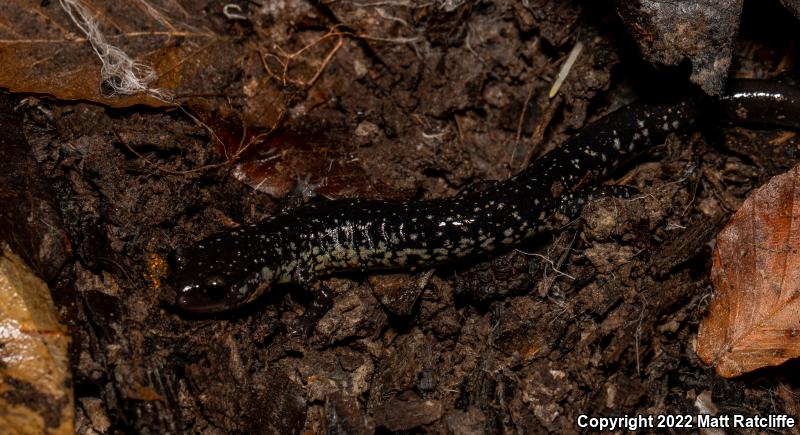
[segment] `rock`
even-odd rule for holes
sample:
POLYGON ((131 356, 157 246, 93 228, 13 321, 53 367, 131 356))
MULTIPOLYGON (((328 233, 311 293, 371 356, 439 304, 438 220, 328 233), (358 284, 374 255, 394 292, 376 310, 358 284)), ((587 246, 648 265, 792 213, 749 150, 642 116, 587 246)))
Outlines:
POLYGON ((617 11, 630 30, 645 59, 652 63, 673 66, 677 66, 688 58, 692 64, 691 81, 699 86, 709 95, 718 95, 724 90, 732 58, 732 53, 739 26, 742 4, 742 0, 695 0, 676 2, 666 2, 655 0, 622 0, 617 3, 617 11))

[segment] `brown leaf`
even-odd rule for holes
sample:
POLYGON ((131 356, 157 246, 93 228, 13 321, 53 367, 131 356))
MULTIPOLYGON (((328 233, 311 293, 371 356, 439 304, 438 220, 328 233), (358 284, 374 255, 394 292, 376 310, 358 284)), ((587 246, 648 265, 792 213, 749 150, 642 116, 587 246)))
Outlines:
POLYGON ((65 328, 60 322, 47 285, 33 274, 17 256, 8 252, 0 252, 0 427, 3 433, 73 434, 73 405, 67 348, 70 339, 65 328))
MULTIPOLYGON (((235 178, 248 185, 275 198, 282 198, 295 191, 301 190, 304 196, 320 195, 329 199, 357 197, 367 197, 396 200, 409 198, 410 193, 399 190, 383 182, 377 177, 370 176, 361 163, 356 150, 349 149, 346 145, 323 133, 282 130, 269 135, 262 142, 257 140, 250 145, 232 172, 235 178)), ((227 155, 233 154, 228 150, 227 155)))
MULTIPOLYGON (((0 70, 0 83, 14 92, 48 93, 63 99, 87 99, 114 106, 124 106, 140 103, 155 105, 165 104, 145 95, 106 97, 101 92, 100 60, 86 37, 55 0, 45 5, 21 0, 4 1, 0 9, 2 38, 0 42, 0 55, 4 60, 0 70)), ((145 61, 163 63, 157 69, 162 80, 155 86, 174 88, 180 83, 179 69, 191 67, 185 64, 171 74, 165 74, 183 59, 191 60, 190 56, 221 40, 207 29, 195 28, 168 15, 163 16, 164 22, 160 23, 143 8, 134 6, 132 2, 119 2, 118 7, 108 2, 97 2, 87 8, 95 15, 101 33, 105 35, 108 43, 119 47, 133 58, 145 61)))
POLYGON ((705 363, 714 365, 719 375, 733 377, 762 367, 777 365, 800 354, 800 254, 800 165, 789 172, 775 177, 749 196, 717 238, 711 274, 716 293, 711 301, 708 314, 701 323, 697 339, 697 353, 705 363))
MULTIPOLYGON (((192 106, 203 105, 219 111, 233 100, 256 101, 255 107, 244 107, 243 119, 257 125, 271 125, 284 110, 283 93, 278 83, 264 71, 259 49, 228 36, 213 19, 216 9, 202 1, 146 0, 81 0, 96 20, 100 32, 109 44, 122 50, 132 59, 152 67, 157 77, 150 87, 167 91, 179 102, 192 106)), ((101 76, 101 61, 86 36, 60 5, 60 1, 34 2, 26 0, 5 0, 0 3, 0 80, 0 86, 14 92, 48 94, 64 100, 88 100, 115 107, 123 107, 141 104, 160 106, 167 104, 145 93, 129 95, 109 95, 109 88, 101 76)))

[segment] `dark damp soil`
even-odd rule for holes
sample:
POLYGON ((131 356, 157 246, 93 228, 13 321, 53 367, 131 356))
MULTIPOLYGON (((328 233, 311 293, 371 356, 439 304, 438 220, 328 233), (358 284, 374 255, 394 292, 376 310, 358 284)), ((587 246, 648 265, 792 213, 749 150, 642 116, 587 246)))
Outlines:
MULTIPOLYGON (((793 364, 727 381, 699 361, 692 346, 712 289, 708 277, 713 239, 750 190, 797 163, 800 137, 786 131, 712 127, 670 137, 665 143, 613 175, 647 194, 638 200, 605 199, 588 206, 579 220, 493 259, 397 274, 349 274, 326 279, 335 299, 308 339, 289 332, 316 296, 293 286, 280 287, 245 309, 214 316, 188 316, 166 305, 151 273, 159 259, 220 229, 253 222, 306 201, 325 200, 306 185, 271 196, 234 178, 231 164, 192 170, 225 161, 206 130, 183 110, 111 109, 89 104, 42 100, 27 103, 25 132, 46 177, 53 186, 73 248, 73 258, 51 284, 73 337, 72 353, 78 432, 193 433, 388 433, 576 432, 579 415, 603 416, 696 414, 712 405, 722 414, 796 414, 799 388, 793 364)), ((656 72, 638 61, 638 54, 611 8, 568 2, 537 0, 526 2, 469 2, 450 11, 441 1, 424 7, 386 6, 379 15, 365 15, 355 3, 323 2, 314 13, 357 34, 366 34, 376 17, 418 39, 410 42, 349 38, 311 89, 295 91, 287 123, 294 133, 348 147, 346 153, 321 158, 359 159, 364 180, 385 185, 403 199, 444 197, 487 180, 503 180, 592 120, 639 96, 658 97, 668 80, 677 84, 687 71, 656 72), (547 92, 576 41, 585 46, 554 99, 547 92)), ((734 76, 771 75, 780 59, 797 60, 789 40, 797 41, 796 22, 775 6, 748 15, 736 49, 734 76)), ((295 18, 287 33, 312 25, 295 18)), ((324 196, 348 195, 343 187, 324 196)))

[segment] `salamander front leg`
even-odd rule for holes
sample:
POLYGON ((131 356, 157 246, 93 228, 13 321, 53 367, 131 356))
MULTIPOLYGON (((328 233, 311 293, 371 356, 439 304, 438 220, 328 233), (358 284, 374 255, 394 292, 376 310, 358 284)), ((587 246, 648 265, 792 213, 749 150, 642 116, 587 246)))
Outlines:
POLYGON ((492 180, 480 180, 482 181, 477 181, 464 187, 457 193, 456 197, 465 197, 470 195, 483 193, 489 190, 498 186, 499 182, 492 180))
POLYGON ((312 294, 312 299, 305 311, 298 320, 297 329, 291 332, 304 338, 308 338, 314 330, 318 322, 333 305, 333 300, 332 293, 328 287, 312 273, 307 266, 299 266, 295 271, 293 277, 294 281, 301 287, 312 294))

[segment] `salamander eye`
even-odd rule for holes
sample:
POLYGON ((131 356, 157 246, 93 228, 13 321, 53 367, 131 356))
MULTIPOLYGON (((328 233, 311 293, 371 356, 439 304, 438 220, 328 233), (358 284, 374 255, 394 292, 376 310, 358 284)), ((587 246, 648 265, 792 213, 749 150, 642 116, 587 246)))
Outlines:
POLYGON ((217 275, 213 275, 206 278, 204 283, 205 291, 208 298, 213 299, 220 299, 224 297, 227 289, 227 284, 225 280, 222 276, 217 275))
POLYGON ((186 257, 186 253, 184 249, 179 247, 173 251, 171 261, 176 267, 181 268, 185 268, 188 264, 188 258, 186 257))

